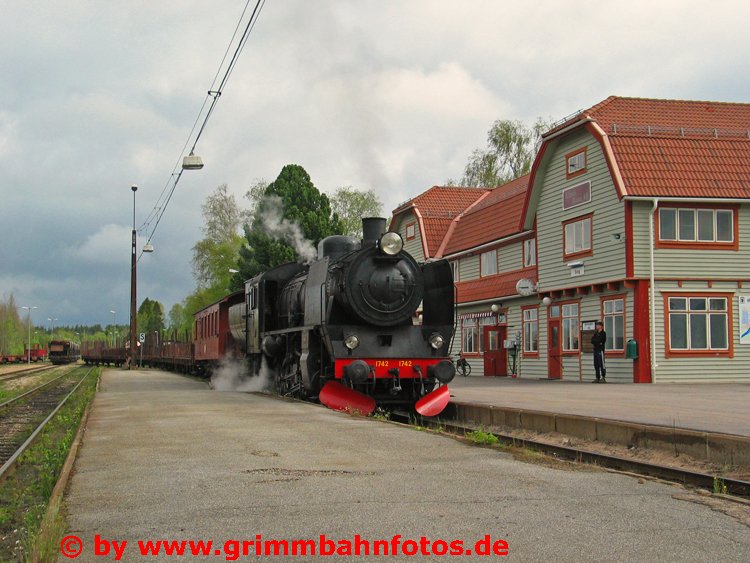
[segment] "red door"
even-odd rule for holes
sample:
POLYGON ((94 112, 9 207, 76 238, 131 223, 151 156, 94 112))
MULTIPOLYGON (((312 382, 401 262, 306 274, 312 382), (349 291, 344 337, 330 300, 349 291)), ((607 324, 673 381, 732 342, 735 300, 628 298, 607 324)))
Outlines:
POLYGON ((492 326, 485 326, 483 335, 484 351, 484 376, 507 376, 507 352, 503 345, 506 331, 506 327, 492 326))
MULTIPOLYGON (((560 328, 560 320, 559 315, 555 318, 550 315, 548 322, 548 378, 553 378, 558 379, 562 377, 561 335, 560 328)), ((551 306, 551 309, 556 308, 551 306)))

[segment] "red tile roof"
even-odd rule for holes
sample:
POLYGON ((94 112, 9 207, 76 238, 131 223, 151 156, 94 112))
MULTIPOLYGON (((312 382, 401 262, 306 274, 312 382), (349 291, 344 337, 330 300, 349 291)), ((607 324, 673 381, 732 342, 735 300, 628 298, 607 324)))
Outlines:
POLYGON ((486 277, 469 281, 456 283, 457 293, 457 303, 462 304, 471 302, 518 295, 515 287, 517 282, 521 278, 537 279, 537 271, 535 267, 486 277))
POLYGON ((613 96, 574 117, 548 133, 546 137, 577 122, 589 118, 594 120, 607 136, 623 180, 623 194, 634 196, 740 198, 750 197, 750 104, 692 101, 627 98, 613 96))
POLYGON ((508 183, 493 189, 487 196, 468 209, 456 219, 455 225, 440 255, 445 256, 521 232, 521 215, 528 185, 529 175, 525 175, 508 183))
POLYGON ((453 220, 462 212, 489 191, 483 188, 448 187, 434 186, 428 190, 403 204, 393 211, 394 217, 411 209, 417 211, 422 220, 423 232, 422 236, 427 246, 428 254, 425 258, 434 257, 442 242, 453 220))

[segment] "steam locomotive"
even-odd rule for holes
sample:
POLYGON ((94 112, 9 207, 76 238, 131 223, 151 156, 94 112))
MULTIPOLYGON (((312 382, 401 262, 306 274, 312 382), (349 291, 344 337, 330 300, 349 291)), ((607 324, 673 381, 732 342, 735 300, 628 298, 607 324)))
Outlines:
MULTIPOLYGON (((251 373, 271 372, 276 393, 319 401, 330 408, 370 414, 376 407, 414 409, 425 417, 439 414, 450 400, 447 384, 455 377, 455 368, 448 355, 454 328, 454 288, 451 268, 445 260, 419 264, 403 247, 403 240, 396 232, 385 232, 385 218, 364 218, 362 240, 338 235, 325 238, 318 246, 318 259, 308 264, 288 263, 265 272, 247 281, 244 290, 230 294, 194 314, 193 342, 158 341, 150 333, 134 359, 147 365, 208 375, 227 357, 248 362, 251 373)), ((88 363, 112 363, 119 366, 126 362, 126 349, 85 342, 82 357, 88 363)))
POLYGON ((329 236, 319 243, 317 259, 309 264, 289 263, 265 272, 247 281, 243 301, 229 306, 228 315, 232 338, 257 374, 265 361, 274 375, 274 383, 278 394, 315 399, 335 410, 353 410, 368 414, 377 407, 414 406, 421 414, 432 416, 439 413, 449 402, 448 384, 455 375, 455 368, 449 357, 449 348, 454 328, 454 289, 451 268, 445 260, 420 265, 405 251, 400 234, 385 231, 386 220, 382 218, 364 218, 362 240, 343 236, 329 236), (422 307, 422 324, 415 324, 415 314, 422 307))

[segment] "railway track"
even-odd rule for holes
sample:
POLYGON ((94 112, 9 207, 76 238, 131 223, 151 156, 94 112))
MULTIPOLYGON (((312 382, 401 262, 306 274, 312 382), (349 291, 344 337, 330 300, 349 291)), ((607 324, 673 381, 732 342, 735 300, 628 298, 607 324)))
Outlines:
POLYGON ((74 377, 71 372, 67 372, 58 377, 23 394, 0 404, 0 473, 0 480, 15 463, 18 458, 28 447, 45 426, 93 370, 93 368, 87 371, 82 377, 74 377))
POLYGON ((0 383, 11 380, 30 375, 35 374, 41 373, 60 367, 53 365, 44 365, 42 366, 37 366, 30 368, 22 368, 14 371, 10 373, 6 374, 0 376, 0 383))
MULTIPOLYGON (((562 460, 592 464, 606 468, 655 478, 716 492, 716 488, 726 494, 750 500, 750 482, 731 478, 690 471, 685 469, 651 463, 633 459, 595 452, 569 446, 554 445, 531 439, 522 439, 505 433, 491 433, 503 444, 538 451, 562 460)), ((448 421, 417 418, 404 413, 391 413, 391 420, 412 426, 421 426, 431 428, 439 428, 443 431, 458 436, 463 436, 476 429, 448 421)))

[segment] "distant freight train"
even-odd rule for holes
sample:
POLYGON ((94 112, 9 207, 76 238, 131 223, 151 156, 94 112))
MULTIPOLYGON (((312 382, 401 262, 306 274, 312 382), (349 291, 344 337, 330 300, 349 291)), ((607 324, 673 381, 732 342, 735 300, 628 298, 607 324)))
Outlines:
POLYGON ((56 364, 65 364, 77 362, 80 358, 80 347, 78 343, 68 340, 54 340, 49 342, 49 358, 51 363, 56 364))
MULTIPOLYGON (((340 236, 327 237, 318 246, 318 259, 308 264, 290 263, 277 267, 248 280, 243 291, 232 294, 196 313, 192 343, 156 342, 149 337, 142 352, 144 364, 208 374, 225 358, 245 359, 252 373, 259 373, 264 362, 272 371, 275 391, 282 395, 318 400, 333 409, 371 413, 377 406, 414 408, 421 414, 434 417, 450 402, 447 385, 455 375, 455 368, 448 355, 454 328, 454 289, 451 268, 445 260, 419 264, 403 248, 403 241, 397 233, 385 231, 385 218, 363 218, 363 240, 340 236), (415 323, 417 312, 421 310, 421 323, 415 323)), ((124 363, 124 349, 97 348, 84 345, 83 360, 90 362, 124 363)))
POLYGON ((29 350, 28 346, 25 346, 23 354, 8 354, 0 353, 0 364, 9 363, 35 362, 44 361, 47 356, 47 350, 43 348, 38 344, 33 344, 31 350, 29 350))

